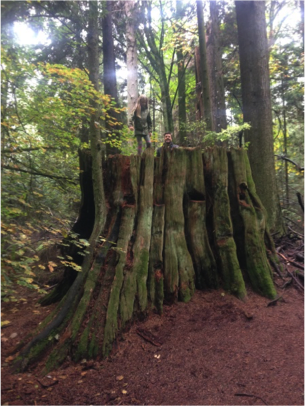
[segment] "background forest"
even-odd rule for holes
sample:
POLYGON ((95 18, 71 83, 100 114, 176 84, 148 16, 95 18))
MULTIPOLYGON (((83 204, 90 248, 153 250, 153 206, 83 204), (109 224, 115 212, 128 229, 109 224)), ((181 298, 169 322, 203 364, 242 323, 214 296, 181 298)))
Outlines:
MULTIPOLYGON (((39 269, 50 271, 64 267, 72 258, 47 259, 48 249, 66 237, 77 217, 80 204, 79 169, 78 151, 90 147, 90 117, 97 112, 94 106, 98 105, 98 118, 93 123, 101 132, 101 147, 104 156, 113 153, 136 154, 135 138, 128 128, 129 119, 139 93, 149 96, 151 114, 153 121, 153 147, 158 148, 162 143, 164 131, 172 131, 174 142, 186 146, 207 146, 217 144, 250 147, 245 133, 249 130, 244 116, 240 61, 243 44, 238 33, 237 5, 230 1, 208 2, 155 0, 149 1, 101 1, 96 3, 97 17, 95 26, 90 25, 90 7, 87 1, 2 1, 1 6, 2 19, 1 80, 2 169, 2 287, 5 299, 13 298, 13 282, 40 289, 36 274, 39 269), (93 35, 98 34, 98 88, 92 79, 92 67, 88 53, 93 35)), ((286 233, 303 233, 302 213, 297 196, 302 200, 303 192, 303 109, 304 1, 273 1, 266 3, 265 14, 268 45, 269 77, 271 97, 273 146, 276 180, 286 233)), ((87 245, 86 240, 77 243, 87 245)))

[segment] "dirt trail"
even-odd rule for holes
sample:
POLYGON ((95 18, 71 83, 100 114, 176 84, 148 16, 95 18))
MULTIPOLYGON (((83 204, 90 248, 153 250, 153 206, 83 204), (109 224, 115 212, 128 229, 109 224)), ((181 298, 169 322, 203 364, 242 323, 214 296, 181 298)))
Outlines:
POLYGON ((192 405, 304 405, 304 361, 303 294, 291 286, 284 291, 278 290, 283 299, 268 307, 269 300, 249 292, 248 300, 244 303, 222 291, 204 292, 197 291, 189 304, 180 303, 166 308, 163 317, 153 314, 143 322, 136 324, 117 342, 110 358, 102 361, 84 361, 77 365, 69 360, 59 369, 42 378, 39 372, 40 365, 35 369, 23 374, 11 375, 9 350, 50 311, 50 307, 42 308, 36 304, 37 295, 21 289, 19 303, 2 303, 2 320, 10 320, 10 324, 2 330, 2 404, 17 405, 94 405, 109 404, 192 405))

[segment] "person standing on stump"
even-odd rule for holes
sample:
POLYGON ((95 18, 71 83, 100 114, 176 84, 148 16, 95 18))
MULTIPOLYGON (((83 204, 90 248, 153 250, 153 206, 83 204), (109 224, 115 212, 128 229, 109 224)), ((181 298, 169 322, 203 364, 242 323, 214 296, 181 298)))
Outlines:
POLYGON ((157 149, 157 157, 160 157, 162 148, 170 149, 171 150, 175 148, 179 148, 179 146, 175 144, 173 144, 172 140, 172 136, 170 132, 166 132, 165 134, 164 132, 164 141, 163 146, 157 149))
POLYGON ((137 104, 130 121, 130 125, 129 129, 134 131, 134 135, 136 136, 138 145, 138 155, 141 155, 142 151, 142 138, 145 138, 147 148, 151 148, 151 143, 150 139, 152 128, 152 122, 149 111, 148 106, 148 98, 144 95, 140 95, 137 101, 137 104))

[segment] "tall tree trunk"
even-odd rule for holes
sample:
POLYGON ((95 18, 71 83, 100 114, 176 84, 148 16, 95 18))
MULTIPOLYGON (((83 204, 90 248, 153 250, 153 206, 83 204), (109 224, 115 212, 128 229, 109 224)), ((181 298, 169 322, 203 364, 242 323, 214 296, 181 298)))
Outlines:
POLYGON ((210 20, 209 31, 207 37, 207 57, 209 69, 210 81, 211 102, 212 106, 212 123, 213 125, 212 130, 218 132, 227 127, 226 116, 225 94, 223 81, 222 58, 219 42, 219 29, 218 10, 217 1, 210 1, 210 20))
MULTIPOLYGON (((173 57, 170 68, 168 77, 164 59, 163 50, 162 50, 165 32, 164 19, 163 15, 162 2, 160 2, 161 26, 161 33, 157 42, 155 32, 152 26, 152 6, 151 1, 142 2, 142 8, 141 12, 142 16, 143 31, 137 31, 137 38, 150 63, 150 66, 145 66, 145 69, 154 76, 160 87, 161 93, 162 112, 164 124, 164 130, 172 133, 174 129, 170 94, 169 89, 169 84, 171 77, 172 67, 174 63, 173 57)), ((175 50, 174 49, 173 54, 174 56, 175 50)))
POLYGON ((195 66, 196 86, 197 101, 196 106, 196 120, 201 120, 204 114, 203 102, 202 97, 201 74, 200 69, 200 54, 199 47, 195 47, 195 66))
MULTIPOLYGON (((179 145, 185 145, 186 141, 186 101, 185 88, 186 90, 185 81, 185 76, 184 55, 181 46, 177 48, 177 54, 178 76, 178 105, 179 127, 179 145)), ((176 3, 176 15, 177 21, 184 16, 184 7, 181 1, 177 0, 176 3)))
POLYGON ((257 188, 258 193, 268 213, 268 225, 272 231, 283 232, 283 228, 279 201, 276 184, 274 161, 272 120, 270 88, 269 69, 268 62, 269 58, 268 45, 266 33, 265 8, 265 2, 261 1, 235 1, 237 18, 241 76, 244 122, 251 123, 251 129, 245 132, 245 141, 249 143, 249 157, 254 180, 257 188))
MULTIPOLYGON (((103 62, 104 72, 103 77, 104 89, 104 93, 110 96, 118 107, 118 99, 116 75, 115 62, 114 46, 112 28, 112 1, 105 1, 104 5, 102 23, 103 45, 103 62)), ((119 126, 117 125, 113 126, 113 121, 118 122, 122 121, 120 115, 114 109, 110 109, 108 113, 110 117, 108 120, 106 117, 106 128, 107 132, 112 132, 117 134, 119 138, 119 126)), ((118 152, 117 148, 108 143, 107 142, 106 147, 107 154, 114 154, 118 152)), ((106 136, 106 142, 108 141, 106 136)))
POLYGON ((169 84, 166 76, 165 65, 163 61, 161 61, 160 78, 161 99, 164 123, 164 127, 165 131, 172 133, 173 133, 174 129, 172 113, 172 109, 170 96, 169 89, 169 84))
MULTIPOLYGON (((96 245, 94 261, 92 255, 86 257, 83 267, 66 295, 59 303, 57 307, 32 335, 32 339, 19 354, 15 366, 22 370, 42 356, 45 350, 49 349, 44 372, 58 367, 69 354, 74 361, 107 356, 111 350, 113 342, 123 328, 153 308, 162 313, 164 300, 168 304, 180 300, 188 302, 194 293, 195 286, 200 289, 214 289, 221 287, 241 298, 246 297, 245 278, 255 291, 269 298, 274 298, 276 293, 272 280, 272 274, 268 259, 279 264, 271 238, 266 227, 265 211, 256 193, 247 156, 242 149, 229 151, 216 147, 203 152, 198 148, 180 148, 173 151, 162 150, 160 158, 154 158, 152 149, 146 149, 142 156, 111 156, 104 162, 102 172, 105 191, 100 198, 94 191, 94 200, 108 198, 103 207, 109 207, 102 243, 96 245)), ((96 206, 97 217, 90 240, 92 249, 104 222, 105 214, 97 212, 100 207, 96 206)), ((94 162, 99 155, 92 149, 92 168, 86 165, 88 177, 101 162, 94 162)), ((92 200, 92 193, 88 193, 84 198, 82 210, 93 205, 87 199, 92 200)), ((30 337, 26 337, 19 348, 26 344, 30 337)), ((96 182, 93 178, 93 188, 95 192, 96 182)), ((90 156, 86 154, 87 163, 90 156)))
POLYGON ((103 45, 103 62, 104 72, 103 77, 104 89, 104 93, 112 97, 117 104, 118 102, 117 83, 116 78, 115 59, 113 38, 112 27, 112 2, 107 0, 104 4, 102 23, 103 45))
MULTIPOLYGON (((282 104, 283 124, 283 151, 285 156, 287 156, 287 128, 286 109, 284 83, 283 79, 282 79, 281 83, 281 87, 282 93, 281 91, 282 104)), ((286 203, 285 205, 287 209, 289 206, 289 180, 288 167, 288 163, 285 159, 284 163, 285 173, 285 185, 286 203)))
POLYGON ((202 0, 197 0, 197 14, 198 28, 199 40, 200 62, 200 68, 201 88, 204 110, 204 118, 206 125, 206 131, 212 131, 213 125, 213 120, 211 108, 211 104, 210 89, 208 69, 205 32, 203 12, 203 7, 202 0))
MULTIPOLYGON (((102 159, 101 136, 99 123, 101 114, 99 102, 92 99, 90 103, 94 113, 91 114, 90 127, 90 140, 92 160, 92 177, 93 191, 95 210, 95 219, 92 233, 89 240, 90 244, 95 246, 96 240, 104 227, 106 218, 106 210, 104 189, 102 169, 102 159)), ((88 47, 89 79, 93 84, 96 91, 99 91, 99 19, 98 2, 89 2, 89 9, 88 36, 88 47)))
POLYGON ((127 107, 128 121, 132 115, 132 113, 135 108, 138 96, 138 68, 137 47, 136 43, 135 20, 134 16, 135 10, 135 5, 134 0, 129 1, 125 1, 125 10, 127 18, 126 31, 126 36, 127 50, 126 54, 127 74, 127 107))
POLYGON ((303 43, 303 50, 304 48, 304 0, 299 0, 300 9, 301 19, 301 23, 300 23, 302 35, 303 43))

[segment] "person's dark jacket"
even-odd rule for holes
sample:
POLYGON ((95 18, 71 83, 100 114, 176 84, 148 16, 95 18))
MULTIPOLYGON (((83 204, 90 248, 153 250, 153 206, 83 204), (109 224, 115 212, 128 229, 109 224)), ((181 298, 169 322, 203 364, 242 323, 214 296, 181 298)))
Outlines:
POLYGON ((157 157, 160 157, 162 148, 170 149, 171 150, 175 148, 179 148, 179 146, 175 144, 174 145, 172 141, 171 143, 167 144, 168 143, 164 143, 161 147, 157 149, 157 157))
POLYGON ((136 111, 134 112, 130 121, 130 125, 134 125, 134 134, 135 136, 139 136, 148 135, 152 130, 152 121, 150 115, 150 113, 148 109, 144 109, 146 110, 141 110, 141 118, 136 115, 136 111))

